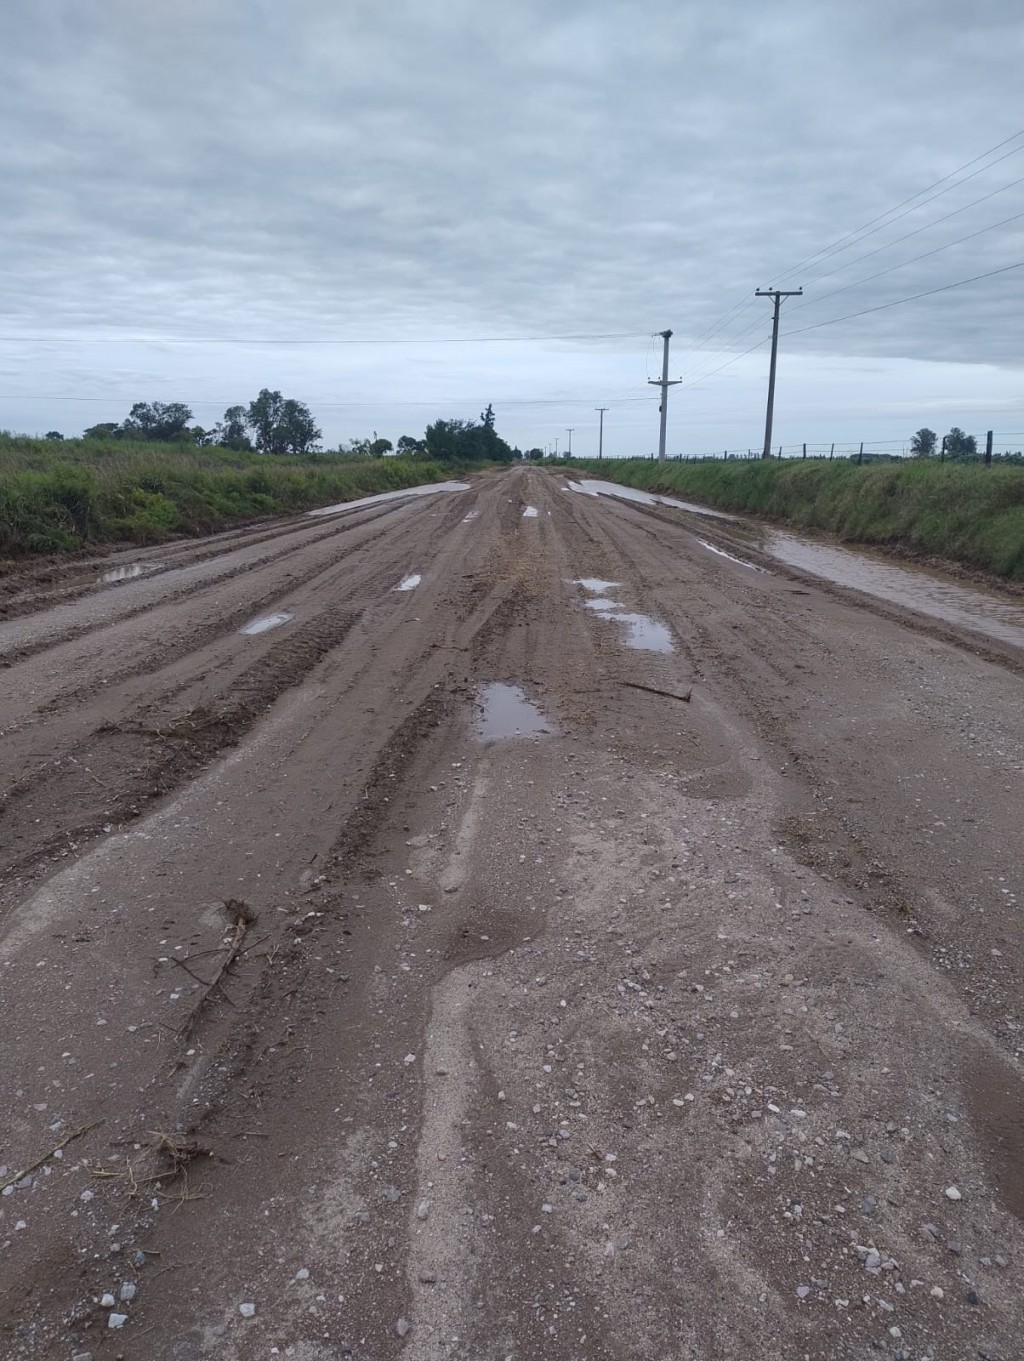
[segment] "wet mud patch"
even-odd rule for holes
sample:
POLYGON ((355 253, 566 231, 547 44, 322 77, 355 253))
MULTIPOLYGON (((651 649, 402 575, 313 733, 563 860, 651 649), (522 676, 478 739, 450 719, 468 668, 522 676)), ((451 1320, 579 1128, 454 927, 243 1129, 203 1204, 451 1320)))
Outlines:
POLYGON ((1007 1209, 1024 1222, 1024 1081, 1010 1066, 992 1057, 976 1054, 963 1069, 968 1113, 986 1163, 990 1179, 1007 1209))
POLYGON ((403 778, 424 742, 435 732, 449 714, 452 702, 448 692, 433 690, 396 728, 375 761, 365 784, 356 809, 346 821, 331 849, 331 861, 350 872, 359 868, 372 878, 374 873, 371 847, 389 825, 395 813, 403 778))
POLYGON ((154 800, 167 796, 192 779, 223 752, 236 745, 283 693, 297 684, 350 630, 360 615, 341 611, 318 619, 284 639, 230 682, 230 694, 170 709, 166 702, 151 705, 122 721, 103 724, 60 757, 41 766, 12 789, 0 805, 5 831, 6 869, 22 872, 39 862, 76 853, 84 840, 135 820, 154 800))

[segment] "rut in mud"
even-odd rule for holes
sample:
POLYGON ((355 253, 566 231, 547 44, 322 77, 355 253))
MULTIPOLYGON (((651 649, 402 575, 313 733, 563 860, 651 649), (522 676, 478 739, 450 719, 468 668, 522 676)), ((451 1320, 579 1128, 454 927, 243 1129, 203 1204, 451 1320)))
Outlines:
POLYGON ((747 530, 679 508, 580 495, 558 474, 520 468, 449 491, 160 550, 155 569, 115 583, 84 579, 81 563, 8 592, 3 698, 2 1097, 0 1232, 0 1349, 12 1357, 251 1358, 701 1358, 1012 1357, 1022 1326, 1022 1093, 1020 1071, 1024 952, 1017 927, 1022 852, 1016 825, 1024 768, 1017 650, 798 575, 766 558, 747 530), (104 1295, 126 1287, 124 1325, 112 1334, 104 1295))

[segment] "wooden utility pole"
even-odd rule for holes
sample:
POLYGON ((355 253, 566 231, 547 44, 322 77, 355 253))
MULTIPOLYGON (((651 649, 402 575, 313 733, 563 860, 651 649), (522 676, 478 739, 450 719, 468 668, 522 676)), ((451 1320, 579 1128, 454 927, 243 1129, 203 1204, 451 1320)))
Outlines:
POLYGON ((986 446, 984 458, 985 465, 990 465, 992 461, 993 445, 994 434, 992 430, 988 430, 986 437, 986 446))
POLYGON ((762 458, 770 459, 777 358, 780 306, 782 297, 802 296, 802 288, 794 291, 770 290, 756 290, 755 296, 771 297, 774 302, 772 342, 764 445, 762 458))
POLYGON ((668 387, 682 380, 668 380, 669 342, 672 335, 672 330, 666 330, 660 333, 663 339, 663 367, 661 380, 647 380, 652 385, 658 386, 661 390, 659 450, 658 457, 660 462, 664 462, 666 455, 667 409, 668 387))
POLYGON ((608 409, 607 407, 594 408, 600 413, 599 418, 599 448, 598 457, 600 461, 603 457, 603 416, 608 409))

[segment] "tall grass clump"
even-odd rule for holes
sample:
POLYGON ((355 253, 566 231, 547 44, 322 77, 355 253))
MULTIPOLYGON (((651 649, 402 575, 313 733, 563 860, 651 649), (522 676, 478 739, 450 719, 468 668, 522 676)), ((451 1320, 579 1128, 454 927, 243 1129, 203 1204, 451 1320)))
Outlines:
POLYGON ((403 458, 353 458, 342 455, 273 456, 224 449, 109 441, 47 441, 0 434, 0 556, 76 551, 100 543, 127 542, 146 545, 173 537, 208 533, 240 522, 289 513, 451 477, 452 466, 403 458))
POLYGON ((725 461, 688 464, 637 459, 586 461, 588 471, 634 487, 667 494, 681 494, 723 510, 753 514, 801 528, 825 531, 845 541, 892 547, 918 555, 945 559, 1009 579, 1024 580, 1024 467, 944 462, 928 459, 860 466, 850 461, 725 461))

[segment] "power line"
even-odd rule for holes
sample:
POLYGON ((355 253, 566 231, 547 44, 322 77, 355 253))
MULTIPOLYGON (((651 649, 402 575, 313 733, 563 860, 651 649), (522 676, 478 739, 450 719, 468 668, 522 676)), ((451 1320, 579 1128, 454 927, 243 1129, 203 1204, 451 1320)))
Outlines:
MULTIPOLYGON (((833 269, 812 277, 810 284, 822 280, 853 266, 940 224, 999 194, 1024 182, 1024 176, 1000 187, 957 209, 921 226, 850 261, 833 269)), ((1005 225, 1001 223, 995 225, 1005 225)))
POLYGON ((792 309, 796 311, 842 292, 882 277, 887 274, 915 263, 1013 222, 1024 218, 1024 212, 1020 212, 1000 221, 949 242, 871 275, 814 297, 792 309))
POLYGON ((897 306, 909 302, 954 289, 1019 268, 1024 267, 1024 260, 962 280, 882 304, 840 317, 817 323, 784 333, 784 337, 792 336, 897 306))
MULTIPOLYGON (((869 233, 868 228, 880 229, 882 225, 888 225, 885 220, 919 198, 988 157, 1024 135, 1024 128, 1013 134, 995 146, 986 150, 946 175, 938 179, 883 213, 845 235, 830 245, 816 252, 787 271, 782 276, 778 276, 780 283, 795 273, 805 268, 821 258, 831 256, 848 243, 853 244, 852 238, 862 239, 869 233)), ((975 173, 979 173, 1024 148, 1015 148, 975 173)), ((957 184, 967 182, 961 179, 957 184)), ((958 187, 951 184, 950 188, 958 187)), ((918 207, 925 205, 919 203, 918 207)), ((965 178, 973 178, 973 175, 965 178)))
POLYGON ((543 341, 635 339, 648 333, 629 332, 625 333, 586 333, 519 336, 482 336, 427 339, 411 338, 318 338, 312 339, 270 338, 145 336, 64 337, 44 336, 0 335, 0 342, 72 344, 113 344, 130 343, 155 344, 303 345, 434 345, 500 343, 529 343, 543 341))

